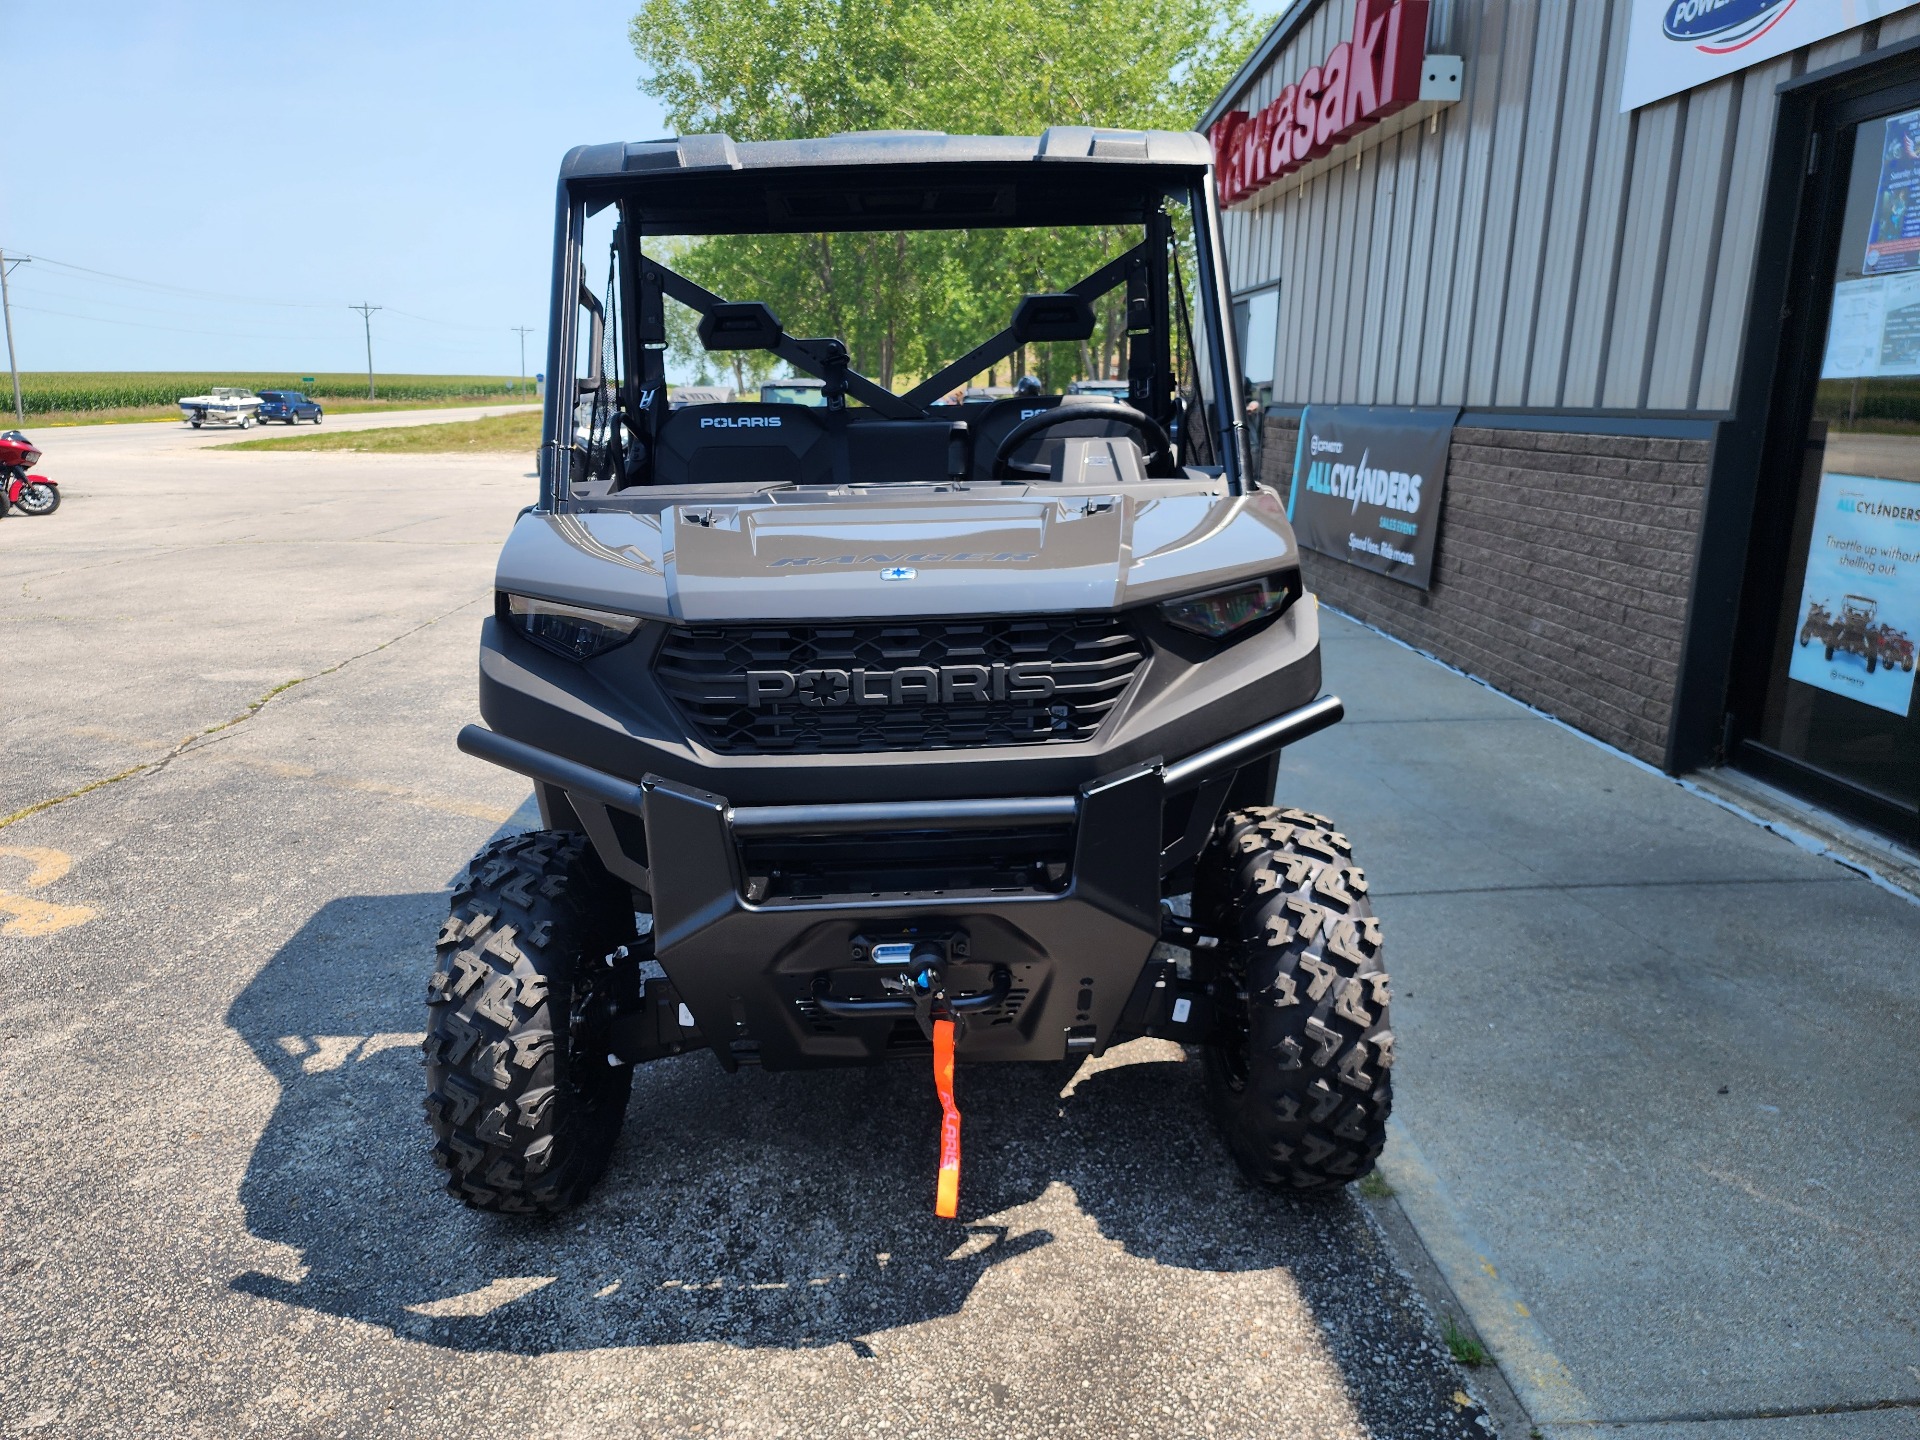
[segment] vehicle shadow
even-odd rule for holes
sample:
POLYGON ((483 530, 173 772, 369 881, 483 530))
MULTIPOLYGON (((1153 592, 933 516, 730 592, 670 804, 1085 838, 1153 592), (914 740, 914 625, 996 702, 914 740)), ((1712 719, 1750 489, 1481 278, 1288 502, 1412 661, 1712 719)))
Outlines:
POLYGON ((507 1219, 466 1210, 445 1194, 428 1156, 418 1044, 429 952, 444 894, 338 898, 324 907, 263 968, 231 1006, 228 1021, 280 1083, 280 1099, 252 1154, 240 1193, 251 1232, 295 1251, 279 1276, 250 1270, 230 1283, 251 1295, 356 1319, 458 1351, 544 1352, 715 1341, 741 1347, 864 1346, 864 1336, 956 1313, 988 1272, 1056 1241, 1018 1211, 1063 1184, 1106 1238, 1159 1265, 1214 1271, 1281 1271, 1313 1309, 1356 1396, 1439 1381, 1428 1324, 1353 1198, 1298 1203, 1248 1185, 1226 1158, 1203 1110, 1199 1068, 1172 1046, 1143 1042, 1159 1060, 1109 1066, 978 1066, 960 1072, 966 1143, 960 1223, 931 1216, 938 1108, 921 1066, 729 1076, 705 1053, 639 1068, 621 1144, 609 1173, 580 1210, 558 1220, 507 1219))

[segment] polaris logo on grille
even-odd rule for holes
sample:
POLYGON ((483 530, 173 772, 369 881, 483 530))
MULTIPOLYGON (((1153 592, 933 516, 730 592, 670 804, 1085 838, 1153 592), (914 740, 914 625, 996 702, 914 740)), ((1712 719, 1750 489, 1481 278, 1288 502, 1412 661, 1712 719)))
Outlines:
POLYGON ((700 418, 700 428, 734 429, 745 428, 780 428, 782 421, 780 416, 745 415, 716 417, 704 416, 700 418))
POLYGON ((903 667, 892 671, 856 669, 750 670, 744 675, 747 706, 762 709, 786 700, 814 708, 847 706, 898 706, 1003 701, 1041 702, 1054 694, 1057 686, 1050 661, 903 667))

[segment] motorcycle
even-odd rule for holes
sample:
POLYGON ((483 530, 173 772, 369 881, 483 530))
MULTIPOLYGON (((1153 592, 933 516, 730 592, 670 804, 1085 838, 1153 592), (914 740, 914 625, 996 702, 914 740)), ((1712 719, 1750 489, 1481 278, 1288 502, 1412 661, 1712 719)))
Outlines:
POLYGON ((0 434, 0 517, 4 517, 9 507, 16 507, 25 515, 42 516, 53 513, 59 507, 60 497, 56 482, 42 475, 29 473, 29 467, 40 460, 42 453, 18 430, 10 430, 0 434))

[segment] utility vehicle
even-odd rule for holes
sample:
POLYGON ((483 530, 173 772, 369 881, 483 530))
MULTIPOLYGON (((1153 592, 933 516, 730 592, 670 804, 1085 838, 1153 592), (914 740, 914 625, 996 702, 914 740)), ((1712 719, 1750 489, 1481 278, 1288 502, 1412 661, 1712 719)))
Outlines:
POLYGON ((557 1211, 577 1202, 609 1162, 638 1062, 705 1049, 729 1072, 932 1058, 944 1115, 935 1210, 955 1214, 958 1155, 954 1062, 1068 1061, 1144 1035, 1199 1047, 1223 1137, 1251 1177, 1282 1189, 1325 1190, 1366 1174, 1384 1139, 1393 1049, 1380 932, 1347 839, 1325 817, 1274 805, 1280 749, 1340 719, 1341 701, 1322 694, 1316 614, 1281 500, 1250 473, 1208 148, 1195 134, 1055 128, 1036 138, 876 133, 758 144, 712 135, 572 150, 559 179, 549 374, 575 377, 547 391, 538 498, 506 540, 480 654, 480 725, 461 732, 460 748, 532 780, 543 827, 486 845, 456 885, 428 990, 427 1079, 435 1155, 455 1197, 494 1211, 557 1211), (673 306, 709 352, 753 351, 821 381, 822 406, 750 401, 669 409, 665 359, 673 306), (937 404, 993 368, 1041 376, 1046 394, 937 404), (1127 378, 1126 400, 1058 394, 1067 379, 1115 365, 1127 378), (755 288, 785 274, 782 312, 755 288), (953 300, 952 275, 975 276, 967 304, 953 300))
POLYGON ((1884 664, 1890 669, 1897 665, 1909 671, 1913 669, 1913 643, 1902 631, 1878 620, 1879 602, 1871 597, 1849 594, 1843 597, 1837 618, 1825 602, 1812 601, 1798 637, 1802 648, 1815 639, 1822 644, 1825 659, 1831 661, 1837 651, 1860 656, 1869 675, 1884 664))

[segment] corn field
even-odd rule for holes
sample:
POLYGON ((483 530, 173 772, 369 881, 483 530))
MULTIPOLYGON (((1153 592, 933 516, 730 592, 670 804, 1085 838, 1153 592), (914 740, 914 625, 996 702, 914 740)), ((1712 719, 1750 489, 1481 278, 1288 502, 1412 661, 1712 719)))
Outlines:
MULTIPOLYGON (((307 384, 298 374, 276 373, 72 372, 21 372, 22 399, 27 415, 98 411, 174 405, 181 397, 203 394, 216 385, 296 390, 318 399, 365 399, 367 391, 366 374, 320 374, 307 384)), ((530 391, 534 381, 495 376, 375 375, 375 394, 381 400, 436 401, 465 398, 496 399, 530 391)), ((11 401, 7 378, 0 374, 0 401, 11 401)))

